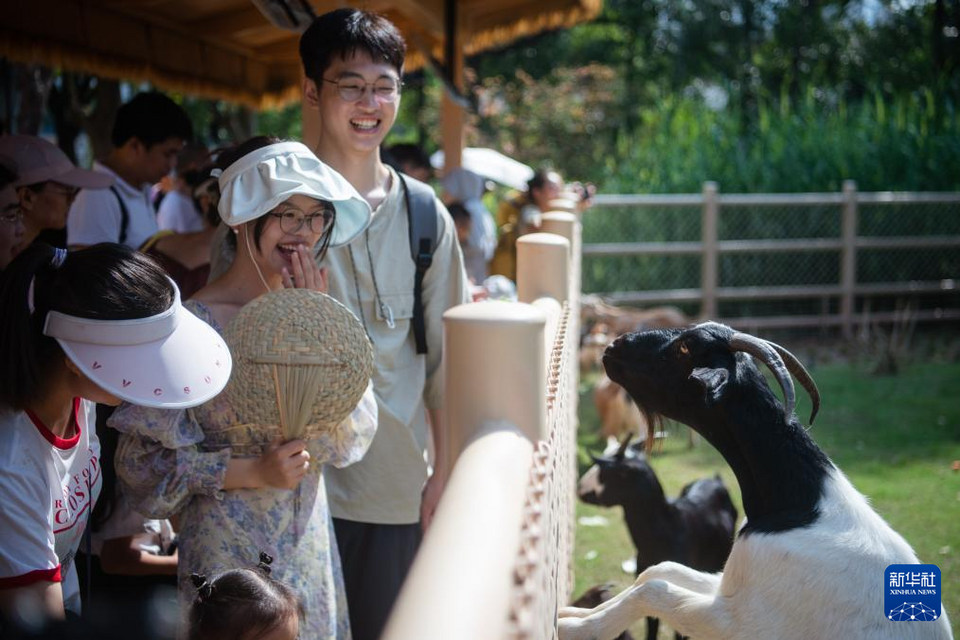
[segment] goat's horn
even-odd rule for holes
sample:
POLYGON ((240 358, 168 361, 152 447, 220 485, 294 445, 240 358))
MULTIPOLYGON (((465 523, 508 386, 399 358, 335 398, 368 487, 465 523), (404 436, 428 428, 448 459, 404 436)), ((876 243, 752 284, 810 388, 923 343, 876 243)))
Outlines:
POLYGON ((624 456, 632 437, 632 433, 627 433, 624 437, 620 444, 620 446, 615 455, 615 457, 620 458, 624 456))
POLYGON ((790 374, 779 353, 768 342, 750 335, 741 333, 735 333, 729 340, 729 344, 732 351, 742 351, 756 357, 762 362, 773 372, 783 391, 785 404, 785 419, 789 419, 795 408, 795 390, 790 374))
POLYGON ((809 422, 812 425, 820 407, 820 396, 819 391, 815 382, 806 369, 794 355, 784 348, 776 343, 768 342, 781 356, 787 368, 790 372, 807 392, 812 400, 812 410, 809 422))

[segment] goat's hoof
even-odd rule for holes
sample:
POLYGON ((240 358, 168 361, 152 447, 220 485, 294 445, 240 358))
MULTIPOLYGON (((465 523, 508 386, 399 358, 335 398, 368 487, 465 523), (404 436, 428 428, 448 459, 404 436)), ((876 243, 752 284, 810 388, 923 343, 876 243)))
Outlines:
POLYGON ((576 607, 568 607, 561 607, 558 612, 558 618, 581 618, 586 617, 592 613, 593 609, 588 609, 576 607))

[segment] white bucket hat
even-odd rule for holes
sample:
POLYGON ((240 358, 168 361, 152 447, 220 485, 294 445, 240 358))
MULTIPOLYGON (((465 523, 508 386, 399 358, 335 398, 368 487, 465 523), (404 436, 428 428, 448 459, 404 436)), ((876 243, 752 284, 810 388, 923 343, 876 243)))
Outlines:
POLYGON ((336 210, 336 219, 329 246, 339 246, 349 242, 365 230, 370 221, 372 213, 370 206, 343 176, 319 160, 309 148, 298 142, 282 142, 256 149, 233 163, 219 175, 220 198, 218 210, 226 225, 234 226, 259 218, 293 195, 299 194, 333 203, 336 210))
POLYGON ((72 362, 98 386, 130 403, 151 408, 189 408, 206 402, 222 390, 230 377, 232 361, 228 347, 216 331, 181 305, 179 291, 171 279, 175 292, 174 301, 168 309, 152 317, 124 320, 99 320, 75 317, 55 311, 48 312, 42 333, 56 339, 72 362))

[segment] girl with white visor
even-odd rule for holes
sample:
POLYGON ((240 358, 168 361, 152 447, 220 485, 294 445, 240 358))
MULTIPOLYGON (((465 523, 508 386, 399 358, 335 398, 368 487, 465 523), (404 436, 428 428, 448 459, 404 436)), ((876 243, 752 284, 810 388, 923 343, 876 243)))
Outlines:
MULTIPOLYGON (((236 407, 223 395, 189 411, 161 411, 124 405, 108 423, 122 432, 116 462, 118 475, 131 494, 135 508, 150 517, 162 518, 179 513, 179 580, 181 605, 188 605, 196 596, 190 573, 213 575, 235 568, 255 565, 260 551, 273 556, 272 576, 292 586, 301 598, 306 615, 300 627, 303 638, 348 638, 349 628, 343 584, 320 468, 322 464, 349 465, 363 457, 376 432, 377 416, 372 387, 368 387, 359 404, 331 436, 282 442, 278 425, 243 424, 236 407)), ((346 243, 364 230, 372 215, 369 206, 343 177, 319 161, 306 146, 259 136, 219 155, 220 216, 235 234, 236 256, 226 273, 200 290, 186 306, 221 333, 244 306, 267 292, 286 286, 325 291, 325 274, 317 265, 327 247, 346 243)))
POLYGON ((123 401, 157 408, 186 408, 207 401, 223 390, 231 370, 231 358, 225 343, 213 329, 181 306, 179 291, 158 265, 141 254, 118 244, 101 244, 71 253, 36 242, 16 257, 0 278, 0 505, 0 612, 9 622, 38 603, 47 615, 57 618, 80 613, 80 595, 74 558, 102 484, 98 440, 95 431, 95 403, 116 405, 123 401))

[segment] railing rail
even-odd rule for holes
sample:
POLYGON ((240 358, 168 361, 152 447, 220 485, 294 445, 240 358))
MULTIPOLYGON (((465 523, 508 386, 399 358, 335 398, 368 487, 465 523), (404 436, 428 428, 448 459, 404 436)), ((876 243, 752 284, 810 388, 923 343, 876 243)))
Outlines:
POLYGON ((492 302, 457 306, 444 315, 444 359, 448 434, 446 452, 453 466, 444 493, 382 637, 388 640, 426 639, 489 640, 551 640, 556 638, 556 611, 568 601, 572 584, 570 559, 573 544, 576 410, 580 236, 578 217, 568 213, 545 214, 545 233, 531 234, 517 242, 518 303, 492 302))

